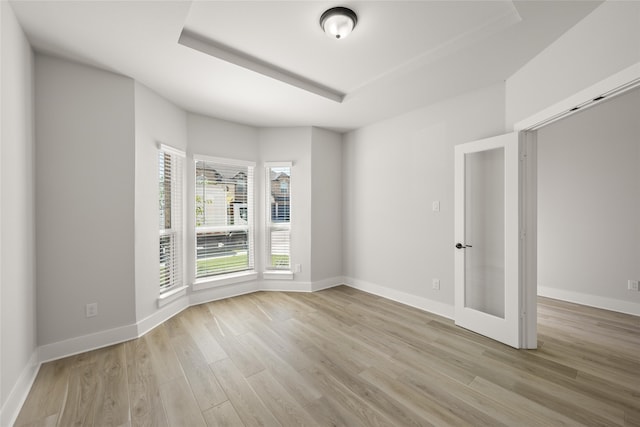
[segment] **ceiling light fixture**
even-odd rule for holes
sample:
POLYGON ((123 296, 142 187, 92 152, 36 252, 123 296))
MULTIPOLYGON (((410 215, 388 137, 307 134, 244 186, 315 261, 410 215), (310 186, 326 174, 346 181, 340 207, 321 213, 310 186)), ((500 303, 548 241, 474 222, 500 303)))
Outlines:
POLYGON ((357 23, 357 15, 350 9, 343 7, 335 7, 325 11, 320 18, 320 26, 329 37, 337 39, 341 39, 347 37, 354 29, 357 23))

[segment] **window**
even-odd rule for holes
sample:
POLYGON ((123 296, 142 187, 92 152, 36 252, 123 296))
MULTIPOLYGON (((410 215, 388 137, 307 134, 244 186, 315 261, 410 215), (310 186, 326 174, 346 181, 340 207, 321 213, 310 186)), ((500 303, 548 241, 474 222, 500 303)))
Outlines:
POLYGON ((195 162, 195 215, 196 251, 196 279, 244 271, 253 270, 254 266, 253 205, 253 163, 224 159, 196 157, 195 162))
POLYGON ((291 162, 283 163, 266 163, 266 199, 267 203, 266 210, 266 242, 267 246, 266 251, 267 256, 265 265, 267 270, 290 270, 291 266, 290 259, 290 237, 291 233, 290 198, 291 162))
POLYGON ((183 177, 184 153, 161 144, 158 156, 159 209, 159 283, 161 293, 183 285, 183 254, 182 250, 183 244, 183 223, 182 219, 183 205, 183 177))

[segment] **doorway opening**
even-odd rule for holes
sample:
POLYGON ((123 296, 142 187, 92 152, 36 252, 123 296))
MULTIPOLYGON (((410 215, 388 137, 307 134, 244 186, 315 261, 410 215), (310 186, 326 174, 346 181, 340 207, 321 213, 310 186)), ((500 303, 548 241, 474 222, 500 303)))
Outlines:
POLYGON ((628 81, 620 83, 622 77, 616 75, 570 98, 576 105, 567 109, 567 100, 514 126, 517 130, 524 131, 533 142, 536 160, 537 187, 536 234, 537 239, 535 295, 628 314, 640 315, 640 293, 627 290, 640 274, 640 224, 637 219, 640 215, 640 137, 640 123, 637 119, 640 105, 640 65, 622 73, 628 81), (581 102, 575 102, 580 97, 588 100, 581 102), (553 113, 561 108, 565 108, 562 113, 553 113), (603 87, 612 87, 598 94, 603 87))
POLYGON ((628 289, 629 283, 640 279, 640 152, 640 123, 638 113, 640 109, 640 87, 600 101, 593 107, 557 121, 536 130, 537 150, 537 295, 628 314, 640 315, 640 293, 628 289))

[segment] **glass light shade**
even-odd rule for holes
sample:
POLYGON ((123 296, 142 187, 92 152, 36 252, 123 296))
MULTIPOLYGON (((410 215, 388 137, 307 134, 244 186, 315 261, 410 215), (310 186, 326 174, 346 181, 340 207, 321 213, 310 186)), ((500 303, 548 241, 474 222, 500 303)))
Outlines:
POLYGON ((347 37, 352 31, 354 27, 354 23, 349 17, 342 15, 335 15, 326 19, 324 26, 324 30, 326 34, 330 37, 339 39, 347 37))
POLYGON ((336 39, 341 39, 347 37, 353 30, 357 22, 357 17, 353 11, 349 9, 341 7, 338 7, 327 10, 322 16, 320 22, 322 28, 329 37, 336 39))

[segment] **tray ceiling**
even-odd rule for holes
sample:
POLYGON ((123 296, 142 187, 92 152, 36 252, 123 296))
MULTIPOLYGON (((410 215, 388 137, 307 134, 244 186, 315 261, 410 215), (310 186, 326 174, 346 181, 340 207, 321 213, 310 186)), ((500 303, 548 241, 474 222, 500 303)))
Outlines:
POLYGON ((466 92, 503 81, 594 9, 601 2, 579 1, 358 1, 342 3, 319 1, 49 1, 10 1, 19 20, 36 51, 60 56, 129 76, 189 111, 256 126, 289 126, 312 125, 341 130, 352 129, 466 92), (336 101, 238 63, 180 44, 179 39, 185 31, 237 56, 340 94, 342 102, 336 101), (318 22, 323 11, 334 6, 351 7, 359 15, 358 26, 348 38, 333 41, 323 33, 318 22))

